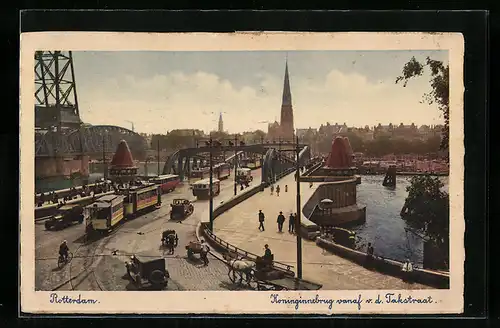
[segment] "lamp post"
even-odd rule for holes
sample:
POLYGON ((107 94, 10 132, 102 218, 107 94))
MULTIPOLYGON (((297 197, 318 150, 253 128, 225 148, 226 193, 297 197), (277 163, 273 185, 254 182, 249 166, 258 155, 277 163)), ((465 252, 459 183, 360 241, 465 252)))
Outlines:
POLYGON ((234 139, 234 145, 235 149, 234 154, 234 194, 236 197, 237 193, 237 171, 238 165, 237 144, 237 134, 235 134, 234 139))
POLYGON ((296 137, 296 182, 297 188, 296 203, 297 209, 296 207, 297 213, 296 222, 296 227, 295 232, 296 230, 297 244, 297 278, 302 279, 302 249, 300 232, 301 224, 301 208, 300 185, 300 170, 299 155, 300 151, 298 137, 296 137))
POLYGON ((160 141, 158 138, 157 143, 157 159, 158 165, 157 169, 158 173, 157 173, 159 177, 160 175, 160 141))
POLYGON ((107 180, 107 168, 105 155, 106 151, 105 135, 103 135, 102 142, 102 154, 103 170, 103 174, 104 180, 107 180))
POLYGON ((211 232, 213 232, 213 162, 212 147, 213 147, 211 134, 210 133, 209 146, 209 164, 210 168, 209 175, 209 227, 211 232))

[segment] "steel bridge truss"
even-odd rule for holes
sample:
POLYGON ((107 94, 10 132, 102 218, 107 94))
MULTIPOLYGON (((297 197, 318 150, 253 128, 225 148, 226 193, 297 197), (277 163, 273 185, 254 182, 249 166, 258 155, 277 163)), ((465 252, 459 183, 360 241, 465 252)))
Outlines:
POLYGON ((57 138, 55 132, 35 132, 35 153, 37 157, 55 157, 58 150, 65 154, 76 155, 85 154, 93 156, 98 156, 103 153, 114 153, 120 141, 125 140, 129 146, 134 159, 144 159, 146 150, 149 146, 144 138, 140 135, 128 129, 116 126, 101 125, 97 126, 83 127, 77 130, 68 131, 63 134, 61 138, 57 138))
MULTIPOLYGON (((234 153, 236 151, 239 159, 248 153, 259 154, 263 156, 262 165, 262 181, 265 182, 273 181, 278 174, 292 167, 296 167, 296 145, 290 144, 286 147, 280 144, 281 149, 277 149, 277 144, 262 144, 231 146, 208 147, 188 148, 179 150, 172 154, 167 160, 164 165, 163 174, 178 174, 182 179, 189 170, 191 159, 197 161, 200 156, 204 157, 211 152, 213 155, 222 151, 234 153)), ((310 148, 304 144, 299 145, 299 165, 304 166, 309 162, 311 157, 310 148)), ((233 162, 234 156, 229 156, 225 162, 233 162)))

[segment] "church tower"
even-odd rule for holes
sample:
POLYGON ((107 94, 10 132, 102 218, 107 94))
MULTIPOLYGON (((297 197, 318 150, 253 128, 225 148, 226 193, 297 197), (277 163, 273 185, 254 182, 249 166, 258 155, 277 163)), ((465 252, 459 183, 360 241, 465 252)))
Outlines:
POLYGON ((286 62, 283 93, 282 101, 281 114, 281 120, 280 124, 281 132, 281 137, 287 140, 293 140, 294 136, 294 127, 293 112, 291 95, 289 79, 288 67, 287 60, 286 62))
POLYGON ((220 133, 224 132, 223 128, 223 124, 222 113, 220 113, 218 125, 218 132, 222 132, 220 133))

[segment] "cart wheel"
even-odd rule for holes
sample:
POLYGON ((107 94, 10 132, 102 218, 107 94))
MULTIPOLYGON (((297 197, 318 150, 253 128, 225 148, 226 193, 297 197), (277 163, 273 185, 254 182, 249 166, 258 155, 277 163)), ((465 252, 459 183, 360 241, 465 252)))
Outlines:
POLYGON ((188 258, 192 258, 193 257, 193 253, 191 249, 189 249, 188 248, 187 253, 188 258))

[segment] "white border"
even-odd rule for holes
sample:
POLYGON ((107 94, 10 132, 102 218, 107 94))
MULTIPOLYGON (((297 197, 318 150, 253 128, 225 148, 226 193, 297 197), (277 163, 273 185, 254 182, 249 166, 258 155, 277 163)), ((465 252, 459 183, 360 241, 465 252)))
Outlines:
MULTIPOLYGON (((463 63, 464 43, 463 36, 458 33, 300 33, 267 32, 263 33, 245 32, 229 34, 189 33, 164 34, 154 33, 75 32, 42 32, 21 34, 20 77, 20 156, 21 288, 21 311, 28 313, 172 313, 264 314, 269 313, 293 314, 298 313, 335 314, 382 313, 405 314, 463 313, 464 236, 465 226, 463 214, 464 139, 463 128, 463 63), (34 188, 34 50, 66 50, 81 51, 100 50, 117 51, 134 50, 181 51, 274 50, 431 50, 435 49, 448 50, 450 70, 450 177, 449 181, 450 199, 450 252, 451 274, 449 290, 392 291, 396 294, 401 293, 405 296, 423 297, 432 296, 435 302, 431 304, 396 305, 392 304, 373 305, 363 304, 360 311, 353 305, 334 305, 332 311, 325 305, 313 305, 301 304, 298 311, 291 305, 270 304, 270 292, 244 292, 170 291, 165 293, 133 292, 63 292, 68 296, 99 299, 99 305, 49 304, 49 292, 34 291, 35 262, 33 198, 34 188)), ((377 294, 383 295, 388 291, 333 291, 321 290, 317 292, 280 292, 280 298, 294 297, 299 298, 314 297, 317 293, 322 298, 351 297, 376 298, 377 294)))

